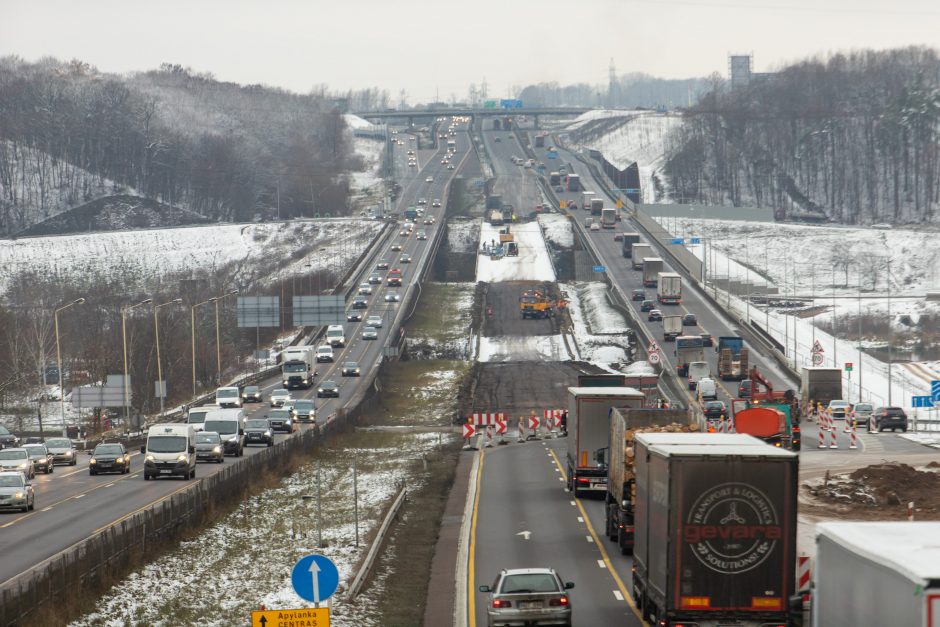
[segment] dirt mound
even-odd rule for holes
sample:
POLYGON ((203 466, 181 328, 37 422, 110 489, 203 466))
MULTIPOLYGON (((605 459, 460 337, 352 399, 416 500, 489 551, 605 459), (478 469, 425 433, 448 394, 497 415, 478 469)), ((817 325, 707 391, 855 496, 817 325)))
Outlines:
MULTIPOLYGON (((929 518, 936 518, 940 511, 940 475, 933 471, 919 470, 902 463, 884 463, 870 466, 856 470, 844 478, 829 479, 819 486, 803 485, 806 491, 823 503, 842 506, 840 511, 861 514, 866 512, 877 513, 877 517, 888 518, 905 515, 908 502, 913 501, 917 512, 927 514, 929 518)), ((932 464, 928 467, 938 467, 932 464)))
POLYGON ((38 236, 59 235, 75 233, 160 228, 200 224, 206 224, 211 221, 205 217, 190 211, 167 205, 151 199, 124 194, 100 198, 55 216, 36 224, 17 234, 19 236, 38 236))

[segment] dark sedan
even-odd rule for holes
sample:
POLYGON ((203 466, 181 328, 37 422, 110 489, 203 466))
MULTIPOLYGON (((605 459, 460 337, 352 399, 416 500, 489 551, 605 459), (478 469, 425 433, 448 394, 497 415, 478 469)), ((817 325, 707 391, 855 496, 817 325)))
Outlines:
POLYGON ((339 388, 337 382, 330 380, 326 380, 321 382, 317 391, 317 397, 321 398, 330 397, 339 398, 339 388))
POLYGON ((258 403, 262 402, 262 394, 260 388, 254 385, 244 387, 242 394, 243 403, 247 403, 251 402, 258 403))
POLYGON ((368 299, 358 297, 353 300, 352 309, 356 310, 363 309, 368 309, 368 299))
POLYGON ((682 316, 682 326, 697 326, 697 319, 695 314, 690 313, 682 316))
POLYGON ((4 426, 0 425, 0 449, 7 448, 15 448, 19 446, 20 440, 17 436, 13 434, 4 426))
POLYGON ((130 466, 131 458, 122 444, 118 443, 102 443, 95 448, 89 463, 89 474, 94 475, 105 472, 114 472, 125 474, 130 472, 130 466))
POLYGON ((26 444, 21 447, 27 451, 36 472, 42 471, 46 474, 54 472, 54 458, 49 452, 45 444, 38 443, 36 444, 26 444))
POLYGON ((633 289, 631 295, 631 299, 634 301, 641 301, 641 302, 646 300, 646 295, 645 290, 641 289, 633 289))
POLYGON ((360 376, 360 368, 357 362, 349 361, 351 362, 345 362, 342 367, 342 376, 347 377, 356 377, 360 376))
POLYGON ((720 401, 707 401, 704 406, 704 413, 706 418, 712 420, 717 420, 726 415, 727 410, 724 402, 720 401))
POLYGON ((347 313, 347 322, 362 322, 362 314, 358 311, 351 311, 347 313))
POLYGON ((640 307, 640 311, 647 312, 655 308, 655 302, 651 300, 643 300, 640 307))
POLYGON ((245 445, 258 444, 262 444, 269 447, 274 445, 274 432, 267 418, 253 418, 247 420, 244 425, 245 441, 245 445))

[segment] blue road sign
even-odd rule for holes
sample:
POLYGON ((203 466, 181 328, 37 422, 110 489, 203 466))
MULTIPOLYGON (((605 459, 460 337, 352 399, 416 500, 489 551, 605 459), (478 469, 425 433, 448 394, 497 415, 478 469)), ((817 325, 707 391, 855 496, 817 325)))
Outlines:
POLYGON ((338 567, 328 558, 320 555, 307 555, 299 560, 292 570, 291 579, 294 590, 301 598, 314 603, 320 603, 325 601, 336 592, 339 581, 338 567))
POLYGON ((596 273, 603 273, 607 270, 605 266, 593 266, 593 271, 596 273))
POLYGON ((671 243, 672 244, 680 244, 678 245, 684 244, 684 238, 672 238, 671 243))
POLYGON ((932 396, 912 396, 912 407, 917 408, 932 408, 933 406, 932 396))
POLYGON ((692 237, 690 240, 693 245, 701 244, 701 238, 699 237, 692 237))
POLYGON ((556 159, 557 157, 557 153, 555 152, 549 152, 548 154, 548 158, 551 159, 556 159))
POLYGON ((940 381, 934 379, 931 383, 931 399, 935 402, 940 402, 940 381))
POLYGON ((636 194, 640 193, 640 189, 636 188, 627 188, 624 190, 627 194, 632 193, 636 194))

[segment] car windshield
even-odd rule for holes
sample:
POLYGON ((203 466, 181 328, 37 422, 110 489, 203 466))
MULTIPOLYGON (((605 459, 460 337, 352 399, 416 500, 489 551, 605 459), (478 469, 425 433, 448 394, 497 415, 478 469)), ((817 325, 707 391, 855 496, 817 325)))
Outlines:
POLYGON ((197 435, 197 443, 218 443, 221 439, 217 432, 208 433, 202 432, 197 435))
POLYGON ((7 488, 23 487, 25 484, 25 480, 22 474, 12 474, 10 475, 4 475, 0 476, 0 487, 7 488))
POLYGON ((293 403, 294 408, 300 410, 308 410, 313 409, 314 405, 313 401, 305 400, 299 400, 293 403))
POLYGON ((560 590, 554 577, 547 573, 527 573, 529 574, 508 575, 504 578, 500 592, 504 594, 521 593, 546 592, 556 592, 560 590))
POLYGON ((324 389, 335 389, 337 386, 336 382, 330 381, 323 381, 320 387, 324 389))
POLYGON ((289 396, 289 392, 286 390, 276 390, 272 392, 272 397, 281 397, 286 398, 289 396))
POLYGON ((238 422, 235 420, 210 420, 205 422, 205 431, 213 431, 223 435, 234 434, 237 430, 237 426, 238 422))
POLYGON ((855 407, 856 411, 872 411, 873 409, 872 405, 859 403, 855 407))
POLYGON ((288 363, 283 366, 283 372, 305 372, 307 369, 306 364, 302 363, 298 363, 294 364, 292 363, 288 363))
POLYGON ((219 389, 217 392, 217 398, 230 398, 238 396, 238 391, 235 389, 219 389))
POLYGON ((25 448, 31 456, 42 455, 46 453, 44 445, 27 445, 22 448, 25 448))
POLYGON ((269 426, 267 420, 261 419, 252 419, 247 421, 246 428, 260 428, 267 429, 269 426))
POLYGON ((155 436, 148 438, 147 451, 153 453, 171 453, 182 452, 186 450, 186 438, 182 436, 155 436))
POLYGON ((208 409, 207 411, 191 411, 188 415, 187 422, 190 424, 200 424, 204 422, 206 414, 208 413, 208 409))
POLYGON ((723 403, 719 401, 712 401, 706 403, 706 409, 723 409, 724 407, 723 403))
POLYGON ((46 441, 47 448, 71 448, 71 440, 62 438, 60 439, 51 439, 46 441))
POLYGON ((28 453, 24 450, 0 450, 0 460, 17 460, 24 459, 28 458, 28 453))
POLYGON ((332 349, 329 347, 322 347, 318 349, 318 353, 325 354, 327 354, 332 353, 332 349))
POLYGON ((344 368, 351 369, 353 369, 358 368, 358 364, 355 362, 347 362, 344 364, 344 368))
POLYGON ((288 410, 276 410, 271 412, 267 415, 269 418, 280 419, 284 419, 289 418, 290 414, 288 410))
POLYGON ((122 450, 120 445, 112 444, 103 444, 95 448, 94 455, 122 455, 122 450))
POLYGON ((255 394, 259 392, 259 388, 256 386, 247 386, 245 389, 245 393, 248 394, 255 394))

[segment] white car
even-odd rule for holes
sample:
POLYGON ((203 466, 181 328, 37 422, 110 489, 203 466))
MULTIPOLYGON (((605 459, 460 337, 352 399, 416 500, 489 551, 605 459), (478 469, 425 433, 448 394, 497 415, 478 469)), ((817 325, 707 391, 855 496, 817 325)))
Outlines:
POLYGON ((429 183, 433 183, 434 180, 432 176, 428 176, 427 178, 426 176, 425 182, 429 183))
POLYGON ((424 198, 419 198, 417 202, 417 204, 419 207, 427 204, 427 200, 424 198))
POLYGON ((377 315, 371 315, 365 320, 365 325, 369 327, 373 327, 377 329, 383 327, 383 321, 381 316, 377 315))
POLYGON ((269 401, 271 407, 283 407, 287 403, 291 401, 291 395, 289 391, 285 389, 277 389, 271 392, 269 401))
POLYGON ((358 293, 360 295, 370 295, 374 292, 371 284, 367 282, 359 284, 358 293))
POLYGON ((441 207, 441 201, 438 199, 433 199, 432 203, 432 207, 438 208, 436 207, 441 207))
POLYGON ((333 362, 334 358, 334 354, 333 349, 330 345, 322 345, 317 348, 316 355, 316 362, 333 362))
POLYGON ((375 327, 369 326, 365 326, 362 331, 362 340, 376 340, 378 337, 378 333, 375 327))
POLYGON ((385 302, 400 302, 400 297, 397 292, 387 292, 384 297, 385 302))

